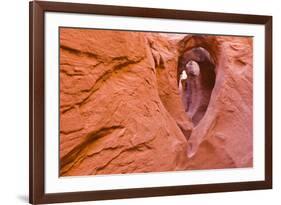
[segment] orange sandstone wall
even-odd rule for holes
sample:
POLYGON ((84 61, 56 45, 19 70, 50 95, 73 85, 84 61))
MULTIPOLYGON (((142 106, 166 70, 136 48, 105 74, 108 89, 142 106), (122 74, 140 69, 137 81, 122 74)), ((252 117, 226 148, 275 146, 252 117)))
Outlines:
POLYGON ((251 167, 253 164, 253 121, 252 117, 253 113, 253 60, 252 52, 253 54, 252 38, 248 37, 204 36, 195 36, 193 37, 186 37, 181 43, 180 48, 198 46, 202 46, 208 50, 215 60, 216 66, 216 82, 212 94, 208 108, 204 116, 200 122, 192 131, 188 144, 188 155, 189 161, 187 164, 187 169, 233 168, 234 167, 251 167))
POLYGON ((61 28, 60 35, 60 175, 64 176, 168 171, 191 169, 203 169, 241 167, 252 166, 252 38, 226 37, 206 37, 202 39, 191 35, 169 35, 150 33, 61 28), (178 88, 178 60, 181 52, 194 46, 205 46, 216 61, 216 82, 208 108, 204 117, 195 127, 184 110, 178 88))

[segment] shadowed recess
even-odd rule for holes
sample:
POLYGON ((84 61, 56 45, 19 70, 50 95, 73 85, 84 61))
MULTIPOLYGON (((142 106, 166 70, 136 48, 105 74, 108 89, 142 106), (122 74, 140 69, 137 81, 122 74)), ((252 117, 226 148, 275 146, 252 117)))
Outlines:
POLYGON ((200 47, 197 47, 184 51, 180 57, 178 70, 179 74, 179 88, 181 95, 183 104, 185 111, 192 119, 194 125, 197 125, 203 117, 208 107, 213 88, 215 84, 216 77, 215 70, 215 64, 209 52, 204 48, 200 47))

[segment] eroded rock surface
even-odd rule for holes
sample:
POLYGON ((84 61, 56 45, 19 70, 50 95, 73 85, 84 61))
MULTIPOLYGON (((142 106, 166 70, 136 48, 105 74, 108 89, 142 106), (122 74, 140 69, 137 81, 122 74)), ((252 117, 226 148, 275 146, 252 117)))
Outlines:
POLYGON ((245 167, 251 167, 253 163, 253 136, 252 125, 253 121, 252 116, 253 103, 252 76, 253 67, 252 62, 252 38, 243 37, 208 36, 190 36, 181 41, 180 49, 188 49, 200 46, 208 50, 215 61, 216 80, 208 107, 204 116, 196 127, 192 131, 188 144, 188 152, 189 160, 187 164, 187 169, 201 169, 222 168, 245 167))
POLYGON ((60 175, 63 176, 144 172, 172 171, 190 169, 204 169, 252 166, 252 43, 251 38, 228 37, 176 35, 135 32, 61 28, 60 35, 60 175), (185 110, 178 87, 180 57, 185 50, 200 46, 208 50, 214 61, 216 74, 216 80, 207 109, 199 123, 195 127, 191 118, 185 110))
MULTIPOLYGON (((145 33, 69 29, 61 29, 61 45, 60 80, 61 124, 60 141, 61 175, 81 175, 119 173, 142 172, 177 170, 184 170, 187 160, 186 155, 187 143, 185 137, 178 126, 177 122, 167 110, 158 93, 166 92, 158 87, 155 60, 145 33)), ((169 55, 159 57, 164 62, 169 55)), ((167 65, 162 65, 164 70, 167 65)), ((176 112, 174 116, 179 116, 176 112)), ((174 93, 171 97, 176 96, 174 93)), ((176 90, 176 86, 172 89, 176 90)), ((173 75, 176 75, 176 70, 173 75)))

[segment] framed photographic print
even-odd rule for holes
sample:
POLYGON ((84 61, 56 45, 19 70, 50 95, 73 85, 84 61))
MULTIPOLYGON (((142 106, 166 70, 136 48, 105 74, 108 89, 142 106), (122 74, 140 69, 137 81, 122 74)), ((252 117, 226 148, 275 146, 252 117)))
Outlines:
POLYGON ((270 189, 272 185, 272 17, 268 16, 144 8, 34 1, 30 3, 30 204, 128 198, 263 189, 270 189))

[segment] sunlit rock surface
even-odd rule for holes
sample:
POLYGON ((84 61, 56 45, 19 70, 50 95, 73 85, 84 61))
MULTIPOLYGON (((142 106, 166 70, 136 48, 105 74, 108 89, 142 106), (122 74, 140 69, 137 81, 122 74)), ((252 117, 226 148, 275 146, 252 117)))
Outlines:
MULTIPOLYGON (((206 169, 240 167, 248 167, 252 165, 252 39, 243 37, 202 36, 115 31, 61 28, 60 33, 60 176, 73 176, 86 175, 173 171, 191 169, 206 169), (194 123, 192 117, 185 109, 179 80, 180 66, 183 53, 195 47, 202 47, 207 50, 214 62, 215 82, 210 94, 206 109, 198 123, 194 123)), ((192 91, 196 93, 205 92, 203 88, 192 91)))

